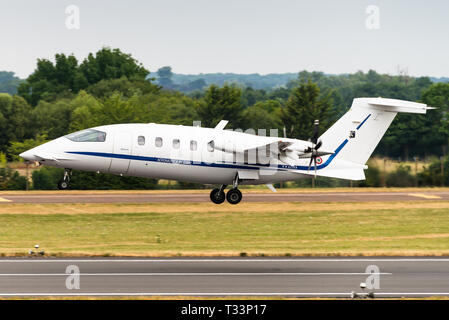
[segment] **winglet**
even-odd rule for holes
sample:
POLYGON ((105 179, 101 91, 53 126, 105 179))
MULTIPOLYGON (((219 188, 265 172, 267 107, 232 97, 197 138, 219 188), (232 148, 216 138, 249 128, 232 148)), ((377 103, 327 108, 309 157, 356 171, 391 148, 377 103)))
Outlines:
POLYGON ((225 128, 229 121, 225 120, 221 120, 216 126, 215 129, 218 130, 223 130, 225 128))

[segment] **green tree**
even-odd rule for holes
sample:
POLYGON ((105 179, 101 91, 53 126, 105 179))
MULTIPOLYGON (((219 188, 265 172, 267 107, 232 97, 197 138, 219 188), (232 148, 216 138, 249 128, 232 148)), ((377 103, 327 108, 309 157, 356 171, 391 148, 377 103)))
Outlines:
POLYGON ((164 66, 166 67, 159 68, 157 72, 158 76, 158 82, 161 86, 165 88, 170 89, 173 87, 173 83, 172 79, 173 73, 170 66, 164 66))
POLYGON ((0 93, 7 93, 12 94, 10 95, 16 94, 18 86, 24 81, 14 75, 14 72, 12 72, 0 71, 0 93))
POLYGON ((179 93, 173 92, 162 92, 159 94, 153 94, 140 97, 143 105, 145 102, 148 106, 148 111, 146 114, 145 122, 164 123, 171 124, 192 125, 194 120, 198 120, 198 116, 196 110, 198 102, 191 98, 179 93))
POLYGON ((258 102, 264 101, 267 99, 266 96, 266 91, 264 90, 255 90, 251 87, 247 87, 243 90, 242 95, 242 99, 245 106, 251 106, 258 102))
POLYGON ((399 165, 396 170, 388 174, 386 181, 387 186, 392 187, 413 187, 415 184, 415 179, 412 175, 410 166, 399 165))
POLYGON ((321 94, 318 85, 309 79, 307 81, 302 79, 297 87, 293 88, 289 98, 285 106, 281 111, 281 119, 287 130, 287 135, 293 138, 307 139, 313 136, 314 119, 320 120, 320 126, 321 134, 329 126, 332 120, 332 100, 330 91, 321 94))
POLYGON ((0 134, 0 151, 6 151, 7 146, 9 142, 12 137, 12 129, 9 123, 9 118, 12 112, 12 96, 6 93, 2 93, 0 96, 0 129, 1 127, 0 134))
POLYGON ((18 89, 18 94, 27 100, 31 105, 35 106, 42 99, 49 101, 55 99, 59 96, 65 96, 70 95, 73 90, 73 86, 78 66, 78 60, 72 55, 67 56, 64 54, 55 54, 55 63, 54 63, 46 59, 38 59, 36 70, 27 78, 25 82, 20 85, 18 89))
POLYGON ((444 152, 442 145, 447 149, 449 133, 449 122, 446 115, 449 111, 449 84, 439 83, 431 86, 422 92, 422 102, 437 108, 434 110, 429 110, 425 115, 407 114, 398 114, 392 125, 388 130, 379 147, 380 151, 384 153, 402 157, 406 160, 413 156, 422 155, 426 157, 431 154, 440 155, 444 152))
POLYGON ((75 103, 76 99, 72 100, 64 98, 65 99, 60 99, 53 102, 49 102, 42 100, 37 105, 32 111, 30 116, 35 120, 33 124, 35 132, 41 133, 45 133, 48 137, 51 140, 67 134, 71 121, 71 117, 72 113, 75 108, 75 103))
POLYGON ((70 124, 68 130, 70 132, 84 129, 108 123, 102 123, 102 119, 96 117, 101 115, 103 106, 102 102, 91 95, 84 91, 80 91, 76 97, 71 102, 72 107, 73 109, 71 113, 70 120, 70 124))
POLYGON ((33 188, 35 190, 56 190, 58 181, 60 180, 63 175, 63 169, 61 168, 50 167, 44 166, 38 170, 34 170, 32 174, 33 188))
POLYGON ((235 86, 232 86, 225 84, 222 88, 212 84, 207 90, 205 96, 197 106, 197 113, 204 127, 213 127, 219 123, 222 119, 231 121, 229 127, 236 129, 242 125, 244 107, 241 101, 241 97, 242 93, 241 89, 235 86))
POLYGON ((428 105, 437 109, 429 111, 426 117, 428 119, 431 126, 430 134, 438 140, 443 139, 443 143, 447 145, 447 140, 449 136, 449 83, 436 83, 431 86, 423 93, 422 97, 422 101, 428 105))
POLYGON ((46 59, 38 59, 36 70, 18 87, 18 94, 27 100, 32 106, 36 106, 40 100, 52 101, 61 97, 70 97, 82 90, 103 80, 123 78, 146 80, 149 73, 147 69, 130 55, 123 53, 118 49, 111 49, 105 47, 98 51, 95 55, 91 53, 80 65, 74 55, 56 54, 54 63, 46 59))
POLYGON ((136 77, 137 78, 146 79, 150 72, 140 63, 129 54, 125 54, 118 49, 112 49, 104 47, 94 55, 91 53, 82 63, 79 68, 82 73, 86 78, 89 85, 95 84, 104 79, 116 79, 126 77, 129 79, 136 77))
POLYGON ((25 190, 26 188, 26 178, 22 176, 20 176, 18 172, 8 167, 2 167, 4 168, 0 168, 0 190, 25 190))
POLYGON ((10 141, 19 141, 33 136, 33 131, 32 126, 33 120, 30 115, 31 113, 31 108, 24 99, 16 95, 12 96, 1 92, 0 97, 0 151, 6 151, 10 141))
POLYGON ((279 129, 278 134, 282 136, 282 123, 280 118, 281 106, 280 102, 275 100, 269 100, 258 102, 254 105, 245 109, 243 113, 243 117, 245 120, 245 125, 243 129, 267 129, 266 135, 270 135, 270 129, 279 129))
POLYGON ((48 142, 47 137, 44 133, 43 135, 38 134, 35 139, 27 139, 22 142, 18 141, 14 141, 10 143, 12 144, 8 147, 8 152, 9 158, 13 160, 14 161, 22 161, 23 159, 19 157, 19 154, 40 145, 44 143, 48 142))
POLYGON ((129 98, 135 94, 139 93, 140 94, 157 93, 160 89, 157 85, 153 84, 145 79, 141 78, 135 78, 129 79, 124 76, 118 79, 110 79, 102 80, 99 82, 88 87, 86 91, 98 98, 106 98, 115 93, 121 93, 124 97, 129 98))
POLYGON ((102 125, 122 123, 147 123, 151 122, 160 123, 175 124, 192 125, 192 121, 196 119, 195 104, 194 100, 181 94, 172 92, 152 93, 144 95, 136 93, 130 98, 123 97, 123 95, 117 92, 104 100, 97 99, 82 90, 72 102, 74 109, 71 116, 70 127, 70 131, 75 131, 91 127, 102 125))
POLYGON ((201 79, 198 79, 176 87, 176 89, 182 92, 189 92, 200 91, 207 87, 207 84, 204 79, 200 78, 201 79))

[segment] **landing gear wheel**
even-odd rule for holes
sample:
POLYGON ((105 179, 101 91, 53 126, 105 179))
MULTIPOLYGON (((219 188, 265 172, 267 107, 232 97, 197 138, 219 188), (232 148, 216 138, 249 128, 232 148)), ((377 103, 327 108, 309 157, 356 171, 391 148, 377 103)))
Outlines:
POLYGON ((66 181, 62 179, 62 181, 61 179, 58 183, 58 189, 60 190, 64 190, 68 189, 69 185, 68 181, 66 181))
POLYGON ((242 193, 237 189, 232 189, 227 192, 226 197, 227 201, 231 204, 238 204, 242 199, 242 193))
POLYGON ((211 190, 210 197, 211 201, 216 204, 220 204, 224 202, 226 198, 224 191, 218 188, 211 190))
POLYGON ((58 182, 58 189, 61 190, 65 190, 69 188, 69 185, 71 173, 71 169, 65 169, 64 171, 64 175, 62 179, 58 182))

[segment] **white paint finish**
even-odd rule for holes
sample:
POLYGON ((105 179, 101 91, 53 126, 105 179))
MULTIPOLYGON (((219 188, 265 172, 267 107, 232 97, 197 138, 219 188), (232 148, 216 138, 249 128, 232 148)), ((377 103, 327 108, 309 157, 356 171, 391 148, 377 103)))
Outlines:
MULTIPOLYGON (((132 155, 132 139, 133 137, 129 131, 124 130, 118 127, 114 134, 114 142, 113 153, 120 155, 132 155)), ((112 158, 110 167, 109 172, 119 174, 127 174, 130 163, 130 159, 122 159, 112 158)))
MULTIPOLYGON (((22 156, 29 160, 37 160, 36 155, 46 155, 38 159, 51 166, 105 172, 110 164, 110 173, 160 179, 169 179, 207 184, 231 184, 238 171, 242 173, 242 184, 266 184, 311 177, 315 174, 314 170, 307 171, 310 155, 307 150, 311 142, 294 139, 261 136, 228 130, 220 130, 226 122, 221 122, 217 129, 174 125, 148 124, 122 124, 103 126, 94 128, 106 133, 106 142, 74 142, 62 137, 23 153, 22 156), (248 150, 258 151, 256 161, 246 163, 248 150), (107 153, 135 157, 131 160, 109 157, 107 153), (145 146, 137 146, 137 139, 140 135, 145 136, 145 146), (156 137, 163 138, 163 144, 159 147, 154 144, 156 137), (191 141, 197 141, 197 150, 190 150, 191 141), (268 163, 266 157, 267 151, 259 149, 270 145, 268 163), (180 140, 179 148, 173 148, 173 140, 180 140), (208 151, 207 144, 214 140, 214 148, 208 151), (270 164, 266 167, 259 164, 270 164), (286 159, 284 163, 278 159, 286 159)), ((426 112, 425 106, 411 102, 387 99, 355 99, 350 110, 319 138, 323 141, 322 149, 337 154, 321 156, 323 163, 317 172, 317 176, 322 176, 356 180, 364 179, 364 165, 390 124, 397 112, 426 112), (355 138, 348 139, 350 130, 356 131, 355 138)))

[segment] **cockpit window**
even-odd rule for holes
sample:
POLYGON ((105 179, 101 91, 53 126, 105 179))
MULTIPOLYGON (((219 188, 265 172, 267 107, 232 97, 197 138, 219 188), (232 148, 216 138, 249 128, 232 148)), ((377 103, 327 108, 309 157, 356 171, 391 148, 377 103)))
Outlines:
POLYGON ((85 130, 80 131, 64 136, 67 138, 72 141, 79 142, 104 142, 106 138, 106 133, 104 132, 92 129, 87 129, 85 130))

